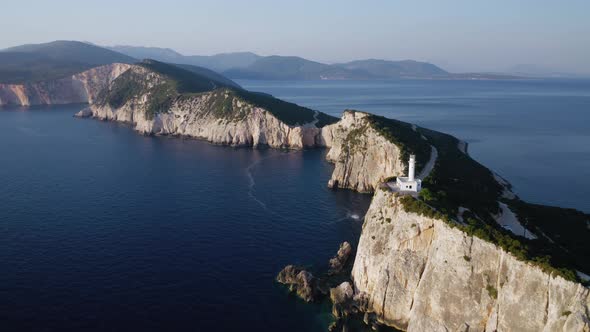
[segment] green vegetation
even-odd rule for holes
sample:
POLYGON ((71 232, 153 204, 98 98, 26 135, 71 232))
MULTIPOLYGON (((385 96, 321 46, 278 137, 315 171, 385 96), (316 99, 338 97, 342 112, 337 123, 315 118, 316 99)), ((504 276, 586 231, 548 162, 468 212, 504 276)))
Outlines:
POLYGON ((368 128, 368 126, 363 126, 361 127, 350 130, 344 140, 343 148, 346 154, 351 153, 358 151, 364 147, 362 146, 365 142, 362 137, 368 128))
POLYGON ((569 316, 572 312, 568 310, 562 312, 562 316, 569 316))
POLYGON ((409 159, 409 155, 413 153, 416 155, 416 165, 417 169, 421 169, 427 163, 430 158, 431 150, 430 144, 421 138, 421 134, 413 129, 411 124, 396 120, 374 115, 369 115, 369 124, 380 134, 388 140, 400 148, 401 152, 401 157, 404 161, 409 159))
POLYGON ((526 261, 541 268, 545 272, 562 276, 565 280, 577 281, 577 276, 571 269, 567 263, 538 251, 535 247, 528 245, 531 241, 516 237, 511 233, 501 228, 474 218, 468 218, 466 226, 454 220, 452 215, 446 215, 436 210, 421 200, 408 196, 401 196, 399 200, 405 211, 415 213, 427 217, 443 221, 452 228, 457 228, 469 235, 477 237, 488 242, 494 243, 520 260, 526 261))
POLYGON ((138 64, 144 67, 167 77, 177 93, 181 94, 192 93, 198 93, 211 91, 219 87, 225 87, 224 83, 213 80, 209 78, 179 67, 172 65, 152 60, 146 60, 138 64))
POLYGON ((494 299, 497 299, 498 293, 497 289, 491 285, 487 285, 486 288, 487 291, 489 296, 494 299))
POLYGON ((438 157, 434 168, 430 175, 423 181, 423 187, 428 189, 426 196, 430 205, 446 214, 456 216, 458 212, 458 207, 462 206, 467 208, 475 215, 489 223, 495 223, 491 214, 499 213, 498 201, 502 192, 502 188, 495 179, 491 171, 460 151, 457 147, 459 141, 452 136, 419 127, 419 131, 438 149, 438 157))
POLYGON ((503 187, 497 182, 492 172, 458 149, 459 140, 449 135, 419 127, 412 128, 410 124, 371 115, 371 125, 386 138, 401 148, 404 160, 409 153, 416 154, 417 164, 423 163, 430 157, 430 145, 435 146, 439 154, 434 168, 427 178, 422 181, 423 188, 417 200, 409 196, 401 196, 400 201, 406 211, 445 221, 449 226, 461 229, 466 233, 497 245, 517 258, 535 265, 549 273, 559 275, 568 280, 578 280, 574 270, 590 271, 590 247, 585 244, 590 237, 590 215, 574 210, 530 204, 517 199, 509 200, 502 198, 503 187), (502 200, 515 212, 526 227, 537 235, 538 239, 532 240, 516 235, 497 224, 495 217, 500 213, 499 204, 502 200), (463 214, 464 224, 456 221, 459 207, 467 209, 463 214), (544 234, 551 236, 549 240, 544 234))
POLYGON ((0 83, 23 84, 64 78, 97 66, 116 62, 131 63, 137 61, 128 56, 97 46, 75 41, 56 41, 51 43, 23 45, 0 51, 0 83))
POLYGON ((454 220, 460 206, 470 209, 462 215, 467 222, 467 232, 485 240, 495 243, 518 258, 533 263, 549 273, 555 273, 569 280, 578 279, 572 269, 590 270, 590 261, 586 260, 590 253, 590 248, 584 244, 590 237, 590 216, 581 212, 573 210, 530 204, 517 199, 507 201, 501 197, 502 187, 496 180, 491 171, 460 151, 457 147, 459 141, 452 136, 421 128, 417 129, 438 149, 438 158, 434 170, 423 182, 424 189, 419 196, 430 205, 445 215, 447 220, 454 220), (503 229, 496 223, 494 216, 500 212, 498 201, 505 201, 524 223, 526 227, 538 234, 551 234, 551 241, 540 236, 538 240, 528 240, 503 229))
MULTIPOLYGON (((227 79, 222 80, 208 72, 200 72, 194 69, 189 70, 172 65, 152 60, 147 60, 139 64, 145 68, 160 74, 166 78, 164 82, 150 87, 143 76, 128 71, 115 80, 110 91, 106 91, 100 100, 116 108, 121 106, 128 100, 141 94, 149 93, 150 95, 147 111, 148 119, 156 114, 167 110, 173 102, 179 98, 186 98, 196 94, 208 92, 213 92, 210 101, 211 111, 219 118, 241 119, 254 107, 264 108, 280 120, 289 125, 300 125, 312 122, 316 119, 316 111, 277 99, 267 94, 251 92, 242 89, 235 83, 227 79), (241 101, 249 105, 239 108, 234 107, 234 101, 241 101)), ((338 119, 318 111, 316 126, 321 127, 336 122, 338 119)))
POLYGON ((126 101, 143 92, 146 88, 141 77, 130 71, 127 71, 119 76, 113 83, 111 89, 101 91, 97 99, 109 104, 111 107, 118 108, 124 105, 126 101))
POLYGON ((463 256, 463 257, 465 261, 469 262, 470 260, 471 262, 471 257, 466 255, 463 256))
POLYGON ((237 121, 241 120, 246 117, 247 114, 252 108, 246 105, 240 108, 234 107, 234 102, 239 100, 233 90, 225 89, 218 89, 213 92, 209 98, 209 108, 212 113, 218 118, 229 119, 233 121, 237 121))
POLYGON ((114 108, 122 107, 128 100, 144 93, 149 93, 150 97, 146 109, 146 116, 152 119, 154 115, 167 109, 178 95, 175 84, 171 81, 166 81, 161 84, 149 87, 143 76, 132 71, 127 71, 118 77, 113 83, 111 89, 103 90, 97 98, 97 102, 103 104, 107 104, 114 108))
MULTIPOLYGON (((303 107, 296 104, 284 101, 264 93, 252 92, 244 90, 235 90, 237 96, 249 103, 257 107, 264 108, 280 120, 285 123, 292 126, 306 124, 314 121, 316 112, 308 108, 303 107)), ((316 127, 320 127, 337 122, 339 119, 318 111, 316 127)))
POLYGON ((47 80, 57 79, 67 77, 91 68, 91 66, 83 64, 66 62, 66 61, 52 59, 32 54, 11 52, 0 52, 0 83, 15 84, 32 83, 47 80))
MULTIPOLYGON (((588 246, 588 239, 590 239, 590 215, 584 213, 573 209, 554 207, 527 203, 521 200, 512 200, 506 201, 510 208, 515 212, 526 228, 539 235, 546 234, 551 237, 552 243, 548 241, 532 241, 531 246, 535 246, 535 250, 545 255, 552 255, 560 260, 576 266, 583 271, 590 271, 590 246, 588 246)), ((542 235, 540 240, 544 240, 542 235)))

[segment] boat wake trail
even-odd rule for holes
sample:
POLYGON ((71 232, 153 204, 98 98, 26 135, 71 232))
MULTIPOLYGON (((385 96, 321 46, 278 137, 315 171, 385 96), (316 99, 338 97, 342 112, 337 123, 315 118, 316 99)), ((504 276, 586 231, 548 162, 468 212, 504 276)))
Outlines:
POLYGON ((256 182, 252 173, 252 172, 259 164, 268 159, 281 157, 289 154, 294 152, 290 151, 290 152, 283 153, 269 156, 256 160, 246 167, 245 171, 249 181, 248 190, 248 196, 264 209, 266 211, 282 218, 285 218, 277 213, 269 209, 267 205, 264 202, 257 198, 255 194, 256 190, 255 191, 256 182))
POLYGON ((255 188, 256 183, 252 174, 252 170, 263 160, 268 158, 269 157, 265 158, 262 158, 251 163, 246 169, 246 174, 248 178, 249 182, 248 189, 248 196, 261 206, 264 210, 270 211, 266 205, 265 203, 258 199, 255 195, 255 191, 254 186, 255 188))

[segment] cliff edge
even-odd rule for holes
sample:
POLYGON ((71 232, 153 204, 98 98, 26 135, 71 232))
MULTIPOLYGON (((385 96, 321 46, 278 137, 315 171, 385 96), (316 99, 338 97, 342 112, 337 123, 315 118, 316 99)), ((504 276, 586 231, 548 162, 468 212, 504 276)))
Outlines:
POLYGON ((322 136, 321 127, 338 120, 322 113, 279 100, 269 95, 251 92, 226 85, 222 82, 203 77, 178 67, 150 60, 130 67, 127 71, 112 82, 88 108, 79 112, 77 116, 84 116, 129 123, 140 133, 162 135, 179 135, 207 140, 212 143, 236 146, 268 146, 274 148, 291 148, 298 149, 326 145, 322 136))
POLYGON ((510 184, 470 157, 459 140, 449 135, 394 120, 356 111, 346 111, 341 121, 324 128, 323 136, 330 149, 327 158, 336 164, 329 185, 361 191, 376 191, 365 219, 351 277, 355 293, 345 300, 353 302, 352 309, 366 313, 383 324, 410 331, 590 331, 590 302, 589 291, 575 271, 590 271, 587 246, 582 245, 590 236, 590 216, 576 210, 530 204, 521 200, 511 191, 510 184), (406 175, 404 164, 409 154, 416 154, 418 167, 423 175, 423 189, 417 197, 396 195, 386 184, 395 176, 406 175), (526 225, 526 236, 502 225, 508 214, 517 225, 526 225))
POLYGON ((588 331, 590 327, 590 301, 589 290, 580 284, 545 272, 539 267, 520 260, 491 243, 452 227, 440 220, 405 211, 399 197, 386 190, 378 190, 375 194, 365 219, 352 273, 355 290, 368 298, 368 311, 374 312, 380 322, 409 331, 588 331))

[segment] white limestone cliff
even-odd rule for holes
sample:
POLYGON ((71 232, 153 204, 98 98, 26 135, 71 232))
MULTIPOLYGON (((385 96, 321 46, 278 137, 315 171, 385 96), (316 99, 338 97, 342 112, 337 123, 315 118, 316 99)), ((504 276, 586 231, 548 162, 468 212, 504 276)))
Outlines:
POLYGON ((85 103, 92 103, 98 94, 102 90, 122 73, 129 69, 131 65, 119 63, 114 63, 93 68, 66 78, 22 84, 0 84, 0 106, 5 105, 30 106, 35 105, 49 105, 62 104, 85 103))
POLYGON ((335 164, 335 168, 328 185, 332 187, 345 188, 363 192, 372 192, 388 177, 404 175, 405 169, 404 163, 401 159, 401 153, 399 148, 379 134, 369 124, 368 119, 369 113, 348 110, 343 113, 342 119, 336 123, 322 128, 322 138, 326 146, 331 147, 327 155, 327 159, 335 164))
MULTIPOLYGON (((147 109, 150 98, 149 92, 132 98, 119 108, 114 108, 108 105, 102 105, 94 104, 76 114, 82 117, 86 116, 101 119, 128 123, 132 124, 137 131, 143 134, 166 135, 179 135, 206 140, 213 143, 236 146, 267 146, 275 148, 292 148, 297 149, 320 146, 324 146, 320 129, 310 124, 299 126, 290 126, 281 121, 270 112, 265 109, 248 103, 234 96, 226 91, 214 90, 214 91, 190 95, 175 99, 168 108, 152 116, 148 115, 147 109), (224 98, 231 98, 233 113, 226 115, 217 114, 213 106, 215 98, 220 98, 219 94, 225 94, 224 98)), ((146 83, 150 86, 161 84, 165 78, 159 74, 140 66, 132 66, 129 70, 143 77, 146 83)))
POLYGON ((404 211, 398 197, 389 191, 377 190, 365 219, 352 273, 355 291, 368 299, 368 310, 375 313, 380 322, 408 331, 590 331, 590 299, 589 290, 580 284, 547 274, 538 267, 518 260, 495 245, 451 227, 444 222, 404 211))

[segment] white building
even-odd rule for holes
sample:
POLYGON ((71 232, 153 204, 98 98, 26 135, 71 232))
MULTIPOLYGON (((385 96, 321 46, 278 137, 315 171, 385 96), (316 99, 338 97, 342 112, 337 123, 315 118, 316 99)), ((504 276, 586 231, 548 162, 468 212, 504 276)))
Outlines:
POLYGON ((415 179, 415 155, 410 155, 409 161, 408 172, 408 177, 397 177, 396 185, 400 191, 404 191, 419 192, 421 189, 421 179, 415 179))

